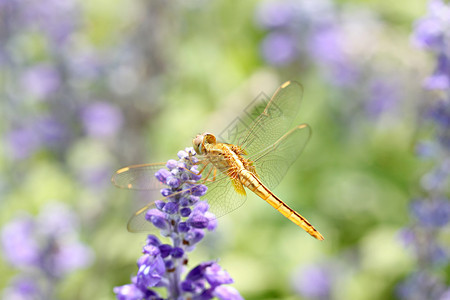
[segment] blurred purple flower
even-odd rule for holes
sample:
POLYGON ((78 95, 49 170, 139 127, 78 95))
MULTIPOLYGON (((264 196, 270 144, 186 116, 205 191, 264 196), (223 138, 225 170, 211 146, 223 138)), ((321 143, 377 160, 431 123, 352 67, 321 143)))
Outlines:
POLYGON ((291 62, 296 59, 297 53, 297 48, 296 44, 297 42, 290 34, 279 32, 272 32, 267 35, 263 41, 261 47, 262 55, 265 60, 271 64, 278 66, 282 66, 287 64, 291 62))
POLYGON ((429 77, 425 80, 424 84, 425 88, 432 90, 441 90, 450 89, 450 53, 442 53, 438 56, 437 63, 434 73, 429 77))
POLYGON ((39 254, 40 247, 39 242, 32 238, 35 228, 34 220, 30 216, 26 216, 14 220, 4 226, 1 232, 3 250, 5 259, 11 264, 19 268, 27 268, 35 266, 39 263, 40 255, 39 254))
POLYGON ((424 271, 411 274, 407 279, 397 286, 397 295, 399 299, 406 300, 410 300, 433 299, 442 300, 441 296, 443 296, 445 291, 445 286, 438 277, 424 271))
POLYGON ((9 285, 3 291, 2 299, 15 300, 20 300, 41 299, 45 299, 42 289, 35 278, 28 277, 18 276, 11 281, 9 285))
POLYGON ((54 92, 58 89, 61 83, 61 79, 59 74, 57 70, 52 66, 44 64, 40 64, 34 66, 30 68, 24 72, 21 80, 23 89, 34 97, 38 100, 44 100, 48 97, 54 92))
POLYGON ((81 118, 86 133, 91 136, 96 137, 108 137, 112 136, 117 133, 120 129, 122 125, 123 121, 123 117, 121 112, 119 108, 112 104, 107 102, 95 102, 90 104, 84 108, 81 114, 81 118))
POLYGON ((40 144, 36 133, 32 128, 24 126, 24 127, 14 129, 8 132, 5 137, 6 141, 7 152, 10 157, 18 160, 27 158, 39 149, 40 144))
POLYGON ((5 256, 12 265, 21 269, 37 269, 44 273, 45 276, 52 278, 59 278, 75 270, 86 267, 91 263, 93 255, 91 250, 86 246, 77 240, 77 221, 76 217, 68 208, 61 204, 47 205, 37 218, 26 217, 15 220, 5 226, 2 230, 2 245, 5 256))
POLYGON ((326 70, 326 76, 336 84, 341 85, 350 84, 356 81, 359 75, 359 73, 348 55, 346 54, 344 44, 348 38, 341 32, 339 27, 331 25, 325 25, 327 26, 322 26, 316 29, 312 36, 309 50, 311 54, 319 64, 323 65, 323 69, 326 70))
POLYGON ((45 116, 37 121, 34 127, 39 138, 40 143, 46 147, 50 147, 57 148, 62 146, 69 141, 69 133, 66 125, 55 118, 51 116, 45 116))
POLYGON ((398 102, 397 85, 391 82, 393 80, 387 81, 382 79, 378 79, 371 82, 368 93, 369 97, 366 107, 368 114, 375 117, 380 115, 384 112, 391 111, 395 108, 398 102))
POLYGON ((294 5, 294 2, 288 2, 284 1, 282 2, 268 1, 264 1, 258 8, 256 14, 256 21, 263 27, 268 29, 286 26, 291 22, 295 12, 293 8, 290 4, 294 5))
POLYGON ((32 30, 39 30, 45 33, 55 44, 59 45, 67 40, 70 35, 74 33, 81 20, 80 17, 80 7, 76 0, 57 1, 59 0, 45 0, 44 2, 35 0, 29 0, 26 4, 21 6, 21 20, 22 24, 32 30))
POLYGON ((330 299, 331 292, 332 286, 332 277, 329 270, 321 266, 316 265, 313 265, 300 269, 293 279, 294 288, 298 293, 304 297, 311 299, 330 299))
POLYGON ((440 198, 442 199, 434 199, 430 201, 421 200, 417 200, 411 203, 411 209, 412 213, 422 226, 437 227, 442 227, 446 226, 449 222, 450 218, 450 203, 449 199, 440 198))
POLYGON ((221 300, 242 300, 244 299, 234 287, 226 285, 221 285, 214 289, 212 295, 216 297, 221 300))
POLYGON ((414 32, 414 40, 417 45, 421 47, 436 51, 440 51, 445 45, 445 34, 448 34, 450 27, 450 6, 441 0, 433 0, 429 1, 428 10, 428 14, 424 17, 416 22, 414 32))

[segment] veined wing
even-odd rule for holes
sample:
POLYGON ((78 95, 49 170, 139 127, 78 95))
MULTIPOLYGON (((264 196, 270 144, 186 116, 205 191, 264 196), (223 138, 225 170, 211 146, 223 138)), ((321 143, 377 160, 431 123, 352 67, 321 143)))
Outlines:
POLYGON ((229 143, 238 145, 245 149, 249 155, 259 152, 275 142, 289 130, 294 119, 298 113, 300 107, 303 91, 303 87, 298 83, 293 81, 289 81, 280 86, 266 106, 263 112, 254 117, 255 112, 259 112, 261 110, 259 106, 255 107, 252 113, 237 120, 229 131, 234 133, 229 137, 229 143))
POLYGON ((281 181, 287 172, 289 168, 300 155, 308 141, 311 135, 311 128, 306 124, 302 124, 295 127, 286 133, 271 145, 257 153, 249 156, 250 160, 253 160, 257 175, 258 175, 263 183, 270 189, 275 188, 281 181))
POLYGON ((155 174, 159 169, 165 168, 165 163, 155 163, 151 164, 141 164, 128 166, 120 169, 114 174, 111 180, 113 184, 120 188, 134 189, 139 190, 154 190, 163 188, 163 184, 156 179, 155 174))
MULTIPOLYGON (((208 157, 201 157, 198 170, 203 169, 201 183, 207 186, 208 190, 205 196, 211 208, 210 211, 216 214, 216 218, 233 210, 242 205, 245 200, 245 192, 241 185, 240 190, 238 185, 231 180, 225 173, 218 171, 210 161, 214 161, 222 158, 208 157), (236 193, 235 189, 240 191, 240 194, 236 193)), ((120 169, 114 175, 112 180, 117 187, 141 190, 161 189, 167 186, 159 182, 153 174, 162 168, 165 169, 165 163, 158 163, 156 164, 149 164, 135 165, 120 169)), ((155 199, 147 204, 132 215, 128 223, 128 230, 131 232, 140 232, 149 231, 153 228, 152 224, 145 219, 147 211, 151 209, 155 209, 155 199)), ((170 195, 170 197, 186 195, 191 191, 185 188, 170 195)), ((163 197, 159 199, 165 201, 167 197, 163 197)))

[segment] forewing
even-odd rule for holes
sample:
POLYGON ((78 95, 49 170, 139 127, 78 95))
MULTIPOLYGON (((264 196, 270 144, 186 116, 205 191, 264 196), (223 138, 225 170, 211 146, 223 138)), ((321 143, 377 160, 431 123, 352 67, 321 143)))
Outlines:
POLYGON ((275 188, 281 181, 287 172, 289 168, 301 154, 311 135, 311 128, 306 124, 301 124, 292 129, 268 147, 249 157, 249 159, 254 161, 254 165, 257 173, 263 183, 270 189, 275 188))
POLYGON ((159 169, 165 168, 165 163, 155 163, 153 164, 146 164, 134 165, 130 166, 120 169, 113 175, 112 180, 113 184, 120 188, 123 188, 139 190, 150 190, 161 189, 164 185, 156 179, 155 174, 159 169))
POLYGON ((146 213, 149 209, 156 209, 154 202, 151 202, 137 211, 137 212, 132 215, 129 220, 127 226, 128 231, 133 232, 146 232, 154 230, 155 228, 153 224, 145 219, 146 213))
POLYGON ((290 81, 283 84, 274 94, 261 114, 257 116, 255 112, 259 112, 260 107, 256 107, 253 111, 252 115, 246 118, 242 118, 243 122, 238 122, 233 127, 237 129, 229 129, 232 131, 237 133, 232 136, 231 143, 241 146, 250 155, 258 152, 270 145, 274 143, 284 134, 289 130, 293 121, 298 113, 300 107, 303 91, 302 87, 298 82, 290 81), (244 120, 253 118, 252 123, 248 123, 244 120))

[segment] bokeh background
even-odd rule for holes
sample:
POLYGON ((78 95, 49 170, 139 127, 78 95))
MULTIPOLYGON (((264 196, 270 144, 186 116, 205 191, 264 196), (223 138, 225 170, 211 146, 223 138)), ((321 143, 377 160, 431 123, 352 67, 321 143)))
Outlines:
POLYGON ((219 219, 219 226, 190 256, 192 264, 216 258, 235 280, 234 287, 247 299, 444 299, 449 279, 448 255, 449 231, 445 226, 450 213, 447 205, 449 162, 439 175, 433 173, 447 152, 436 159, 436 129, 426 116, 437 94, 423 85, 434 71, 436 57, 417 37, 417 24, 429 11, 426 1, 413 0, 385 1, 372 0, 226 1, 22 0, 0 1, 0 224, 2 228, 2 258, 0 262, 0 289, 5 299, 114 299, 112 288, 129 282, 147 235, 128 233, 125 224, 136 206, 135 197, 155 197, 114 188, 109 179, 116 169, 131 164, 165 161, 175 157, 178 151, 191 145, 192 137, 202 131, 220 132, 261 92, 270 96, 285 80, 297 80, 305 86, 302 107, 296 123, 309 123, 314 132, 304 152, 274 192, 312 222, 325 237, 323 243, 313 239, 252 194, 242 208, 219 219), (443 222, 430 226, 432 231, 416 233, 424 214, 433 220, 436 210, 443 222), (440 195, 441 203, 422 206, 420 201, 434 193, 440 195), (45 260, 51 261, 51 270, 41 270, 45 260))

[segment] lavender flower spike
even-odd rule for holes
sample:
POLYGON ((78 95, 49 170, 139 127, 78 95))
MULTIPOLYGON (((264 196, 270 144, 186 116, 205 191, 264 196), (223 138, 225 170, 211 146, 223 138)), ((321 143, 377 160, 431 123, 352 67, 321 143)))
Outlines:
POLYGON ((203 238, 206 231, 213 231, 217 225, 214 215, 210 212, 208 202, 199 200, 207 191, 207 186, 198 183, 202 176, 195 174, 197 170, 195 152, 192 147, 178 152, 179 161, 172 159, 168 161, 165 168, 156 172, 155 177, 167 187, 161 190, 161 194, 165 197, 165 201, 155 201, 155 208, 148 211, 145 218, 159 230, 162 236, 170 238, 170 244, 162 243, 156 235, 148 235, 143 251, 143 255, 137 260, 138 271, 136 276, 132 278, 132 283, 113 288, 118 300, 203 299, 239 300, 243 299, 237 290, 228 285, 233 282, 229 274, 213 261, 203 262, 191 269, 182 280, 182 274, 187 271, 188 255, 203 238), (162 298, 154 288, 165 288, 167 292, 167 298, 162 298))

